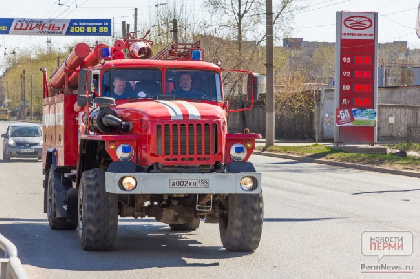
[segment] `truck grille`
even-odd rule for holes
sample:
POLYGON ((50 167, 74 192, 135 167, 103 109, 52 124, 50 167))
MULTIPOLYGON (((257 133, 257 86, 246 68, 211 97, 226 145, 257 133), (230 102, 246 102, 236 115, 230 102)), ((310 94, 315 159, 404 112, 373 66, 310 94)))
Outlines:
POLYGON ((212 155, 216 154, 217 150, 217 124, 204 123, 196 124, 171 124, 157 125, 157 155, 174 156, 179 156, 212 155))

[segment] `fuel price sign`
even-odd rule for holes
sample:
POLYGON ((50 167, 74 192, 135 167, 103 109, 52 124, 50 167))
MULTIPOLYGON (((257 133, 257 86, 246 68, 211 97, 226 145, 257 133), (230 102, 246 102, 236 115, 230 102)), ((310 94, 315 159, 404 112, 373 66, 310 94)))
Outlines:
POLYGON ((376 118, 376 106, 377 84, 376 79, 377 71, 376 67, 377 55, 377 13, 361 12, 337 12, 337 33, 336 56, 336 88, 335 93, 336 115, 335 142, 368 143, 373 143, 375 130, 376 118))

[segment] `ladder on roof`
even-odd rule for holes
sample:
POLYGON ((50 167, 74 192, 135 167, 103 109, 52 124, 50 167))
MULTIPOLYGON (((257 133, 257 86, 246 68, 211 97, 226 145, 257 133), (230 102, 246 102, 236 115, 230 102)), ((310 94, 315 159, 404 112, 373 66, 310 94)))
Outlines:
POLYGON ((177 43, 173 40, 171 43, 153 57, 150 59, 155 60, 191 60, 191 56, 192 50, 200 50, 200 41, 196 41, 195 43, 177 43))

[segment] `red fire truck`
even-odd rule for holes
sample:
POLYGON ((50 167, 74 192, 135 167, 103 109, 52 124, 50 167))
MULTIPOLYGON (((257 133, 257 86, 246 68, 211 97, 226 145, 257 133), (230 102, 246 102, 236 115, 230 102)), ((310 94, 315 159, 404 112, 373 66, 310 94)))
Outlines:
MULTIPOLYGON (((43 68, 43 138, 44 210, 47 214, 50 228, 56 230, 78 230, 82 248, 86 250, 111 250, 115 245, 119 217, 154 217, 157 221, 169 224, 170 230, 196 230, 201 222, 218 223, 223 247, 232 251, 252 251, 258 247, 261 235, 263 218, 263 203, 261 185, 261 175, 248 160, 255 147, 255 139, 262 137, 245 129, 243 133, 231 134, 227 133, 227 113, 231 112, 225 99, 222 84, 222 69, 216 65, 202 61, 203 53, 199 43, 183 44, 174 42, 153 57, 151 50, 152 40, 130 38, 122 40, 117 40, 113 46, 99 44, 92 49, 84 43, 79 43, 61 66, 48 79, 47 70, 43 68), (191 87, 183 91, 185 83, 191 87)), ((254 76, 246 71, 236 70, 249 75, 248 98, 251 104, 258 94, 253 90, 254 76)))

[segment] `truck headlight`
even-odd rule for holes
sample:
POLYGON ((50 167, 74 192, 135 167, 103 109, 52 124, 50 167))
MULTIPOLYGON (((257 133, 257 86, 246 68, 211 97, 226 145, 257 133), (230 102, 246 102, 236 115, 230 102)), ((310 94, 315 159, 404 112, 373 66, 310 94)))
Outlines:
POLYGON ((116 151, 116 155, 120 161, 128 161, 132 159, 134 155, 134 149, 131 145, 127 144, 122 144, 120 145, 119 145, 116 151))
POLYGON ((120 183, 120 189, 130 191, 136 188, 137 184, 137 182, 135 178, 130 176, 126 176, 122 178, 121 177, 119 185, 120 183))
POLYGON ((247 148, 242 144, 236 143, 238 144, 233 144, 230 149, 230 154, 231 158, 235 161, 240 161, 244 160, 247 155, 247 148))
POLYGON ((256 189, 258 185, 257 179, 255 177, 251 176, 245 176, 241 179, 240 184, 242 189, 246 191, 251 191, 256 189))

